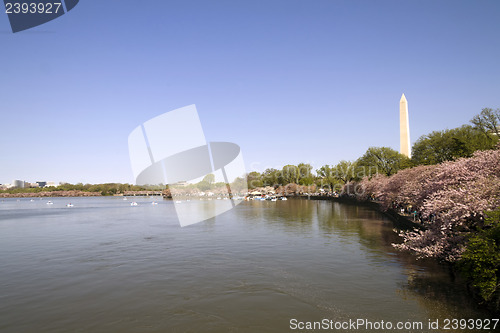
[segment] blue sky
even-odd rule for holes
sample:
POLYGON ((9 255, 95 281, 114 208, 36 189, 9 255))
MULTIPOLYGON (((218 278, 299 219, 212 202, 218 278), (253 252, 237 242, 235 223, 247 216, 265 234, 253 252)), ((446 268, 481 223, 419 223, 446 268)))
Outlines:
POLYGON ((309 162, 317 167, 359 157, 371 146, 388 146, 399 150, 399 99, 404 92, 409 102, 411 142, 434 130, 456 127, 466 123, 484 107, 500 108, 500 1, 337 1, 333 0, 299 1, 166 1, 82 0, 71 12, 40 27, 12 34, 6 14, 0 13, 1 74, 0 79, 0 183, 9 183, 14 179, 64 181, 74 183, 133 182, 127 147, 128 134, 141 123, 164 112, 195 103, 208 141, 230 141, 240 145, 248 169, 262 171, 267 167, 280 167, 289 163, 309 162))

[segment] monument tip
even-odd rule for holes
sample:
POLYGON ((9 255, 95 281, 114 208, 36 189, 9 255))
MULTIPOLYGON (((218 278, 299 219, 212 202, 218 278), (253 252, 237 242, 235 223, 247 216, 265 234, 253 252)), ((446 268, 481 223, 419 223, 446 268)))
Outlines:
POLYGON ((401 101, 406 101, 406 98, 403 92, 400 102, 401 101))

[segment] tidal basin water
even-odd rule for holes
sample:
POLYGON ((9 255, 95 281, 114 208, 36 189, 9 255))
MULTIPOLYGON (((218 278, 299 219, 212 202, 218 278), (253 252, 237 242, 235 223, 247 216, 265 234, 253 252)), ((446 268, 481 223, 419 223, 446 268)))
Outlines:
POLYGON ((129 202, 117 197, 98 198, 0 199, 0 332, 292 332, 290 319, 305 322, 326 319, 337 321, 364 320, 400 322, 420 321, 424 323, 424 330, 400 330, 404 332, 438 332, 426 328, 428 320, 491 318, 491 314, 477 308, 445 267, 428 260, 420 260, 392 248, 390 243, 401 242, 391 222, 378 213, 362 207, 344 205, 327 201, 292 200, 273 202, 245 202, 234 209, 210 220, 183 228, 179 226, 172 201, 158 199, 159 205, 151 205, 152 198, 135 198, 139 206, 131 207, 129 202), (65 207, 70 201, 75 207, 65 207))

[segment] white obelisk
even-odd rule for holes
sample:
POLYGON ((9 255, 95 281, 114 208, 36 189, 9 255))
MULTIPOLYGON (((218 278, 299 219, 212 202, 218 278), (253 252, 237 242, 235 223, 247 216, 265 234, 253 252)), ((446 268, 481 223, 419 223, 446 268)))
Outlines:
POLYGON ((407 157, 411 158, 410 137, 409 128, 408 105, 407 101, 403 92, 400 102, 400 153, 407 156, 407 157))

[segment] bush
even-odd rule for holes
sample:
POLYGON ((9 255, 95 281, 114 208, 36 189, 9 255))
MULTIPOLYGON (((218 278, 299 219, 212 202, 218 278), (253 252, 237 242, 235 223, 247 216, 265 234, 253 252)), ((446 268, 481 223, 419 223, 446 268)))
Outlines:
POLYGON ((499 275, 500 261, 500 209, 486 213, 487 217, 485 221, 484 230, 480 230, 469 238, 468 245, 459 264, 461 269, 469 280, 471 284, 477 291, 483 300, 490 301, 498 290, 500 277, 499 275))

